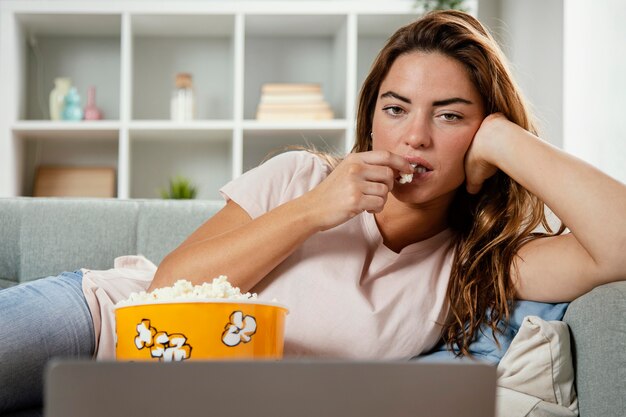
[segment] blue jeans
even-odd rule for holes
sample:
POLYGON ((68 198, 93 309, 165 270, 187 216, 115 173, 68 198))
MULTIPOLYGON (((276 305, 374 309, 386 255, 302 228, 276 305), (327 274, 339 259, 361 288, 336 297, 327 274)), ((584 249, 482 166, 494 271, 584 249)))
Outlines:
POLYGON ((0 290, 0 416, 10 410, 41 407, 43 392, 43 379, 45 367, 50 358, 73 358, 93 356, 95 348, 92 317, 82 291, 82 272, 64 272, 56 277, 45 278, 0 290))

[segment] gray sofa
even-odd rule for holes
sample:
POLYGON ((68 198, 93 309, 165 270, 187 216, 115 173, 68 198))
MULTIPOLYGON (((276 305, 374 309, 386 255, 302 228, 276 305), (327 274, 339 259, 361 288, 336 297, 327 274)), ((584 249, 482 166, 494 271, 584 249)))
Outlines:
MULTIPOLYGON (((116 256, 131 254, 142 254, 157 264, 188 235, 223 206, 222 202, 200 201, 65 199, 9 198, 0 200, 0 288, 83 267, 94 269, 110 269, 116 256)), ((571 303, 564 318, 571 330, 576 372, 576 383, 581 417, 626 417, 626 281, 599 287, 571 303)))

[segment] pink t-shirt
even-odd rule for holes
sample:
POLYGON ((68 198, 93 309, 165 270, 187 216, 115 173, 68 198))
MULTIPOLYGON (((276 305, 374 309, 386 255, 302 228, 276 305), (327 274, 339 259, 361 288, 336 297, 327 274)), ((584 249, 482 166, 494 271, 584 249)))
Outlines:
MULTIPOLYGON (((275 299, 289 308, 285 332, 285 357, 305 356, 360 359, 375 358, 407 359, 429 349, 438 341, 447 313, 446 292, 450 273, 453 251, 449 248, 452 234, 448 229, 431 238, 405 247, 400 253, 393 252, 384 245, 373 215, 364 212, 344 224, 311 237, 252 289, 262 301, 275 299)), ((309 152, 285 152, 224 186, 221 190, 226 199, 232 199, 254 218, 310 190, 326 178, 331 170, 321 159, 309 152)), ((134 292, 148 289, 157 267, 142 256, 126 256, 115 259, 114 268, 106 271, 83 270, 83 289, 93 317, 98 359, 114 359, 114 305, 134 292)))
MULTIPOLYGON (((446 319, 447 307, 445 296, 449 278, 453 253, 450 247, 452 231, 446 230, 426 240, 405 247, 400 253, 396 253, 385 246, 373 215, 365 212, 345 223, 311 237, 252 289, 263 300, 275 299, 289 308, 285 332, 285 357, 307 356, 362 359, 373 358, 406 359, 428 350, 440 339, 441 325, 446 319)), ((224 186, 221 193, 241 206, 253 219, 268 211, 307 192, 326 178, 330 171, 329 166, 318 157, 307 151, 285 153, 275 157, 224 186)))

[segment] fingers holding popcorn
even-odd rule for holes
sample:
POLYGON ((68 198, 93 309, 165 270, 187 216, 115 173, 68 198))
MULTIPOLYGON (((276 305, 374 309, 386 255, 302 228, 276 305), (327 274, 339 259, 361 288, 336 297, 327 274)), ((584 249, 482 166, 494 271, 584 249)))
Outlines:
POLYGON ((307 208, 313 211, 312 215, 319 223, 320 230, 327 230, 345 222, 364 211, 375 212, 381 211, 387 199, 389 192, 393 189, 396 177, 401 174, 413 172, 409 162, 401 156, 385 151, 370 151, 349 154, 330 174, 324 181, 304 196, 307 208))

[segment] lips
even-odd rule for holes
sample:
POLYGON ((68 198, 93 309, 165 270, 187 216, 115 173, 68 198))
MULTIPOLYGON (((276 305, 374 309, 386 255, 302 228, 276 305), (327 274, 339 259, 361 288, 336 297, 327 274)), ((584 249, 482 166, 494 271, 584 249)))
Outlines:
POLYGON ((406 156, 405 159, 413 166, 415 166, 415 171, 418 173, 423 173, 431 171, 433 171, 433 167, 429 162, 424 159, 420 157, 416 157, 406 156))

